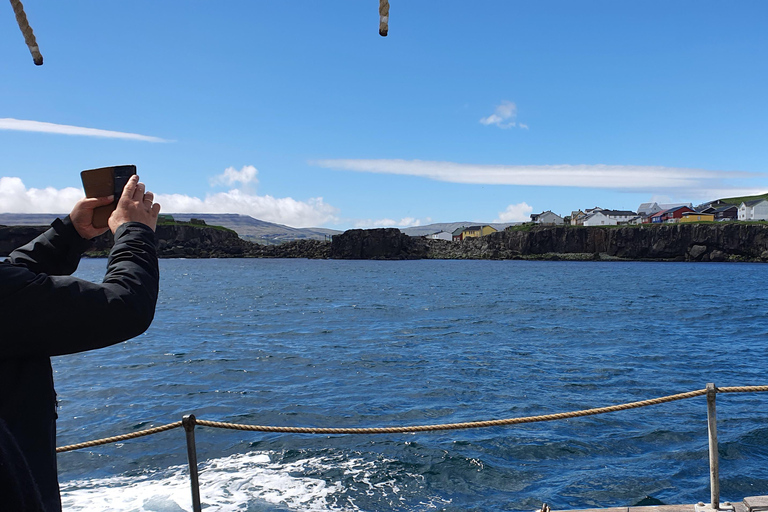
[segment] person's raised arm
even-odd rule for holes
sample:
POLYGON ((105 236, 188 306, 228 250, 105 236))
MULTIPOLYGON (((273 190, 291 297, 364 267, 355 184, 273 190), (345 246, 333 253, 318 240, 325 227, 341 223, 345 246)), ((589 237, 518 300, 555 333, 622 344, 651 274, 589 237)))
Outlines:
POLYGON ((92 227, 93 212, 94 208, 108 204, 113 201, 113 196, 98 198, 86 198, 79 201, 74 207, 70 215, 63 219, 57 219, 52 223, 52 227, 27 244, 13 251, 9 256, 9 262, 15 265, 23 266, 36 273, 44 273, 52 275, 68 275, 76 270, 82 253, 89 246, 89 240, 105 232, 106 228, 100 229, 92 227))
POLYGON ((36 355, 60 355, 103 347, 134 337, 147 329, 153 319, 158 290, 159 275, 153 231, 160 207, 153 203, 153 197, 136 178, 131 178, 115 210, 109 220, 110 229, 114 230, 115 244, 109 256, 107 272, 101 284, 92 283, 68 276, 54 276, 34 273, 24 266, 0 265, 0 317, 14 318, 14 322, 4 322, 5 330, 2 335, 7 339, 20 341, 12 344, 0 344, 0 356, 17 357, 36 355))

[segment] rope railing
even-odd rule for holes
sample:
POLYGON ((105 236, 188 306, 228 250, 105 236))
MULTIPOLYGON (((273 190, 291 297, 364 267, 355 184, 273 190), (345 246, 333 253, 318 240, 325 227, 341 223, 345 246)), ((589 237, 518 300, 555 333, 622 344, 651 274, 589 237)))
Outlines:
MULTIPOLYGON (((245 431, 276 433, 320 434, 378 434, 411 433, 481 428, 560 420, 595 415, 645 407, 705 395, 707 390, 701 389, 657 398, 611 406, 551 414, 490 420, 430 425, 422 425, 383 427, 300 427, 251 425, 196 419, 195 424, 200 426, 245 431)), ((183 422, 179 421, 157 427, 127 434, 58 447, 56 451, 60 453, 134 439, 181 427, 183 422)), ((718 393, 768 392, 768 386, 717 387, 718 393)))
POLYGON ((384 434, 413 433, 506 426, 530 423, 561 420, 602 414, 646 407, 706 395, 708 407, 708 423, 710 451, 711 506, 705 510, 719 510, 719 486, 715 405, 715 397, 717 393, 739 393, 768 392, 768 386, 738 386, 717 388, 714 384, 708 384, 707 388, 645 400, 616 405, 558 413, 501 419, 443 424, 384 427, 303 427, 250 425, 197 419, 194 415, 186 415, 183 420, 148 429, 127 434, 58 447, 55 452, 60 453, 138 438, 178 428, 183 426, 186 432, 188 455, 193 498, 193 508, 195 512, 201 511, 194 430, 197 425, 214 428, 274 433, 320 434, 384 434))
POLYGON ((121 435, 64 446, 56 448, 56 452, 60 453, 104 445, 147 436, 177 428, 182 426, 182 421, 178 421, 172 423, 148 429, 127 434, 121 435))

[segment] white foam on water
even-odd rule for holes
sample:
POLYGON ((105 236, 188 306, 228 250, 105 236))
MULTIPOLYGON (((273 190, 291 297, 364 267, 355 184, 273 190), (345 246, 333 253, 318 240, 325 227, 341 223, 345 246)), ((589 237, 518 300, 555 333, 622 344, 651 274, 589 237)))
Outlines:
MULTIPOLYGON (((329 467, 319 459, 308 459, 285 465, 271 463, 269 455, 264 453, 250 453, 212 460, 200 465, 200 490, 202 505, 206 512, 245 511, 250 504, 273 504, 285 509, 307 512, 352 511, 357 509, 350 505, 343 507, 333 505, 329 497, 341 490, 340 484, 328 484, 322 479, 290 475, 304 472, 309 468, 329 467)), ((137 476, 120 476, 100 479, 80 480, 70 480, 61 484, 62 503, 65 510, 72 511, 157 512, 191 512, 191 489, 187 466, 176 466, 160 471, 155 471, 137 476)))
MULTIPOLYGON (((200 464, 200 492, 203 509, 207 512, 222 512, 270 509, 303 512, 358 512, 360 508, 357 503, 364 499, 374 509, 406 509, 408 500, 397 482, 398 478, 416 492, 424 487, 424 476, 396 470, 397 475, 388 473, 394 460, 380 458, 370 460, 341 453, 310 457, 290 462, 271 462, 282 460, 282 453, 252 452, 210 460, 200 464), (343 481, 329 482, 319 476, 330 472, 343 481)), ((188 512, 192 510, 190 480, 187 466, 176 466, 165 469, 149 471, 135 476, 122 475, 108 478, 65 481, 60 485, 64 510, 73 512, 98 511, 123 512, 188 512)), ((432 510, 452 502, 438 497, 412 496, 408 499, 416 499, 418 510, 432 510)))

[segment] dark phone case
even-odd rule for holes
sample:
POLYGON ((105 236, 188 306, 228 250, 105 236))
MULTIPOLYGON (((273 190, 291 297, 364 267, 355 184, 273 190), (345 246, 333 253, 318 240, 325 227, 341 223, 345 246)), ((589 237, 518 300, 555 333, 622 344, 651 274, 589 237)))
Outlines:
POLYGON ((99 207, 94 209, 93 220, 93 226, 97 228, 107 227, 109 217, 116 207, 125 185, 130 177, 136 173, 136 165, 124 165, 122 166, 114 166, 81 171, 81 175, 86 197, 102 197, 114 195, 114 200, 112 204, 99 207))

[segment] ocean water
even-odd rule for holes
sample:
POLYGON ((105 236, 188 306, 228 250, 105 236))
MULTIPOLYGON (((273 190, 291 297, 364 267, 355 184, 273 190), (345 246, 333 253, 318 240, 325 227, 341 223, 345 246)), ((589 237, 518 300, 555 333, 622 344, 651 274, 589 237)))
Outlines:
MULTIPOLYGON (((611 262, 437 261, 161 260, 161 294, 153 327, 139 338, 101 350, 53 360, 59 400, 58 445, 63 445, 136 431, 179 420, 190 412, 202 419, 252 424, 320 427, 434 424, 536 415, 618 404, 704 388, 709 381, 724 386, 768 384, 768 265, 611 262)), ((196 432, 203 506, 205 511, 457 511, 534 510, 546 502, 556 509, 631 505, 648 495, 667 503, 693 503, 709 499, 706 398, 700 397, 647 408, 563 421, 434 433, 378 435, 313 435, 252 433, 198 427, 196 432)), ((65 510, 178 512, 192 510, 183 429, 57 456, 65 510)), ((768 493, 768 393, 718 395, 722 500, 768 493)), ((77 275, 97 282, 103 276, 106 260, 84 260, 77 275)))

